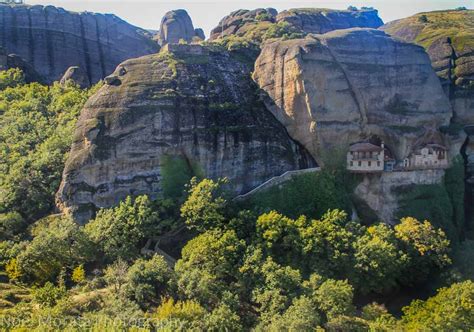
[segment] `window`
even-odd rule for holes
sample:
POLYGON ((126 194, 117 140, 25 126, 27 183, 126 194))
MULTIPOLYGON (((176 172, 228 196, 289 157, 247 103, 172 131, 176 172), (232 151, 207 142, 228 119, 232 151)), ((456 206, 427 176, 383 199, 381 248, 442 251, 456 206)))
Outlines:
POLYGON ((362 162, 360 160, 358 163, 359 168, 361 165, 362 167, 362 162))
POLYGON ((353 161, 351 161, 350 164, 350 166, 353 166, 353 161))
POLYGON ((377 166, 380 167, 381 163, 380 161, 377 161, 377 166))
POLYGON ((371 163, 372 165, 371 161, 368 161, 368 166, 371 167, 371 163))

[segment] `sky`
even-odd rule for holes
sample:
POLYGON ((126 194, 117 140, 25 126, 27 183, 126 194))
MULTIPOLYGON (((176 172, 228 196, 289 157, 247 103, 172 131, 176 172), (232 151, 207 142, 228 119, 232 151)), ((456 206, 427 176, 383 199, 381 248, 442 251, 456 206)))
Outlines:
POLYGON ((310 0, 297 0, 293 1, 281 0, 242 0, 238 1, 232 0, 178 0, 174 1, 170 0, 25 0, 26 3, 31 5, 35 4, 59 6, 71 11, 85 11, 103 13, 112 13, 132 24, 142 28, 158 30, 160 25, 161 19, 167 11, 178 9, 186 9, 193 21, 195 27, 203 28, 207 37, 212 28, 216 27, 221 19, 232 11, 239 9, 250 9, 271 7, 281 11, 285 9, 306 7, 344 9, 351 5, 359 7, 366 6, 378 9, 380 17, 386 22, 412 15, 419 12, 454 8, 463 6, 472 9, 474 8, 474 0, 386 0, 348 1, 338 0, 332 1, 310 0))

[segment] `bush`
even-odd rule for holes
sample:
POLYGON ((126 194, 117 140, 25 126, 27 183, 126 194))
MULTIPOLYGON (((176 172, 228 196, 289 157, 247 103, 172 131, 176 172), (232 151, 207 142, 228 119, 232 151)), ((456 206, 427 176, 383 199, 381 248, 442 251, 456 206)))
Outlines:
POLYGON ((139 304, 145 308, 149 305, 159 303, 160 298, 171 295, 170 289, 174 281, 174 274, 163 257, 159 255, 154 255, 150 260, 138 259, 129 269, 127 275, 128 284, 127 285, 127 293, 139 304))
POLYGON ((134 199, 129 196, 116 207, 114 208, 100 210, 95 219, 85 226, 85 231, 104 254, 105 261, 112 262, 118 259, 131 260, 139 256, 140 248, 144 245, 146 238, 156 235, 156 229, 160 222, 158 213, 153 208, 152 203, 147 196, 140 196, 134 199))
POLYGON ((26 247, 26 249, 17 256, 18 264, 21 270, 30 281, 41 283, 54 280, 64 268, 70 271, 79 265, 91 261, 95 256, 95 250, 94 245, 85 233, 82 227, 78 225, 70 219, 64 218, 53 221, 46 229, 45 227, 26 247))
POLYGON ((67 292, 65 288, 60 286, 55 286, 52 282, 47 282, 43 287, 39 288, 35 288, 32 293, 35 301, 42 306, 52 307, 57 304, 58 301, 65 296, 67 292))

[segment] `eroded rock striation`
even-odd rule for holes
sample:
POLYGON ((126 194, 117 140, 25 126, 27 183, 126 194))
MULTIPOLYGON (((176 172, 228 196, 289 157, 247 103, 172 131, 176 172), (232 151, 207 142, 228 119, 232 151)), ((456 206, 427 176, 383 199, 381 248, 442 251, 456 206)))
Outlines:
POLYGON ((126 61, 106 80, 106 84, 89 100, 82 112, 78 123, 71 152, 64 171, 63 180, 57 197, 60 208, 73 214, 78 222, 86 222, 97 208, 113 206, 128 195, 148 194, 154 198, 162 193, 162 184, 168 174, 175 169, 173 161, 182 160, 190 172, 212 178, 225 177, 230 178, 231 188, 235 193, 246 192, 272 177, 294 169, 312 167, 316 164, 306 150, 290 138, 285 129, 258 99, 258 89, 250 78, 250 66, 234 58, 228 53, 222 51, 216 52, 198 45, 168 44, 161 53, 126 61))
POLYGON ((383 140, 398 160, 405 158, 416 143, 428 133, 442 141, 443 137, 438 131, 438 127, 449 124, 452 113, 450 104, 423 48, 416 45, 396 40, 379 30, 355 28, 335 31, 320 35, 310 35, 303 39, 273 42, 265 45, 255 65, 254 79, 266 94, 266 104, 273 113, 285 126, 292 137, 304 145, 320 163, 324 153, 334 148, 345 149, 348 144, 376 136, 383 140))
POLYGON ((129 24, 114 15, 106 15, 90 13, 75 13, 51 6, 4 5, 0 3, 0 46, 4 47, 8 52, 17 54, 27 62, 49 83, 60 79, 67 69, 72 66, 78 66, 84 69, 91 83, 95 83, 115 70, 117 65, 127 59, 157 52, 160 46, 150 39, 147 32, 129 24))

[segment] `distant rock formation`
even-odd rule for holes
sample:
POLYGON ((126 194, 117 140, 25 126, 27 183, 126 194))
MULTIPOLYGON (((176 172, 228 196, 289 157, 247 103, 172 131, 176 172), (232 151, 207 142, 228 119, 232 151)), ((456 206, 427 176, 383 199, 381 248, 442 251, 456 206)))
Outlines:
POLYGON ((161 22, 158 40, 161 46, 170 43, 179 43, 180 41, 191 42, 193 41, 193 38, 197 37, 204 40, 205 38, 203 29, 194 29, 192 21, 186 10, 181 9, 175 10, 166 13, 161 22))
POLYGON ((71 81, 79 86, 84 89, 90 87, 91 85, 86 73, 82 68, 75 66, 69 68, 68 69, 61 79, 60 82, 61 85, 65 85, 68 81, 71 81))
POLYGON ((235 11, 222 19, 217 27, 212 30, 210 40, 215 40, 229 35, 244 36, 251 36, 256 40, 265 31, 272 27, 272 23, 282 25, 285 23, 294 30, 305 34, 312 33, 324 33, 338 29, 343 29, 356 27, 377 28, 381 26, 383 22, 378 15, 377 10, 359 10, 355 11, 343 10, 336 10, 312 8, 302 9, 291 9, 278 13, 275 9, 271 8, 265 9, 261 8, 252 11, 246 10, 241 10, 235 11))
POLYGON ((43 82, 44 80, 34 69, 34 68, 23 60, 20 56, 13 54, 8 54, 4 48, 0 47, 0 71, 15 68, 21 69, 24 75, 26 83, 35 82, 43 82))
POLYGON ((200 28, 196 28, 195 31, 195 36, 202 40, 205 40, 206 39, 205 35, 204 30, 200 28))
POLYGON ((319 9, 315 8, 313 9, 292 9, 281 12, 277 17, 277 22, 286 22, 300 30, 309 33, 323 34, 335 30, 359 27, 364 28, 377 28, 384 24, 378 15, 378 11, 373 9, 367 10, 337 10, 319 9))
POLYGON ((60 209, 73 215, 78 222, 87 222, 97 208, 114 206, 128 195, 147 194, 154 198, 162 193, 164 181, 174 178, 172 173, 181 171, 174 163, 181 164, 188 172, 212 178, 227 177, 235 194, 245 193, 270 178, 290 170, 314 167, 316 163, 303 147, 291 139, 284 128, 265 107, 258 97, 258 89, 250 78, 251 65, 224 51, 215 52, 199 45, 168 44, 160 53, 126 61, 106 80, 106 84, 89 100, 82 112, 76 128, 73 146, 65 167, 63 179, 57 198, 60 209))
POLYGON ((303 144, 320 163, 323 154, 335 148, 343 149, 352 143, 375 136, 384 140, 398 159, 402 159, 408 155, 415 142, 429 130, 437 131, 440 126, 449 124, 452 113, 448 98, 444 94, 440 83, 431 66, 429 58, 422 47, 396 40, 379 30, 354 28, 334 31, 321 35, 310 35, 304 39, 266 43, 255 65, 254 78, 258 85, 269 95, 265 97, 267 106, 287 129, 291 137, 303 144))
POLYGON ((271 8, 266 9, 261 8, 253 10, 237 10, 226 16, 219 22, 218 26, 211 31, 210 40, 213 40, 230 35, 235 35, 240 36, 245 33, 245 27, 250 24, 254 25, 259 22, 264 21, 269 21, 274 22, 276 17, 278 13, 275 9, 271 8))
POLYGON ((63 9, 50 6, 5 5, 0 3, 0 45, 10 52, 17 54, 27 62, 49 83, 60 79, 67 69, 72 66, 78 66, 84 69, 90 82, 95 83, 114 71, 117 65, 127 59, 157 52, 160 47, 149 37, 147 32, 127 23, 116 16, 108 14, 80 13, 69 12, 63 9))

